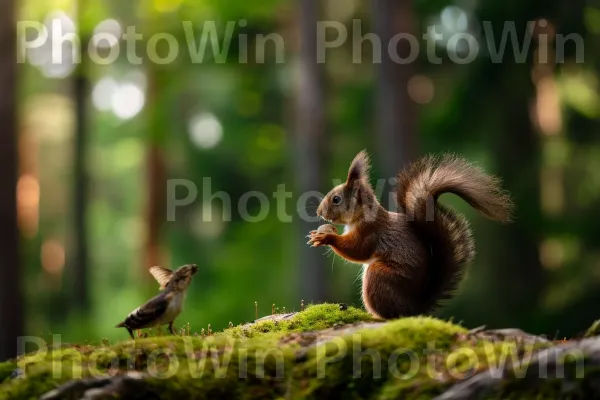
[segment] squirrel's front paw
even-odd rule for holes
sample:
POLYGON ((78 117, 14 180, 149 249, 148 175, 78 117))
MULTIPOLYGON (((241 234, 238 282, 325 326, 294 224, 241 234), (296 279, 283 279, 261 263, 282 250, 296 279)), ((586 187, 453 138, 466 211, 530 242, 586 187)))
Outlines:
POLYGON ((327 245, 326 240, 328 235, 329 234, 316 231, 311 231, 309 235, 308 234, 309 240, 307 243, 313 247, 318 247, 327 245))

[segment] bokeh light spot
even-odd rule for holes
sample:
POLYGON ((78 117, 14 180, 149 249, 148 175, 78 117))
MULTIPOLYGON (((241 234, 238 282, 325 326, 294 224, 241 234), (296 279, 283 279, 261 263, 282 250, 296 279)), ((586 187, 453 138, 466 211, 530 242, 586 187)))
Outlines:
POLYGON ((216 147, 222 139, 223 135, 223 127, 219 120, 212 113, 202 113, 194 116, 190 119, 189 126, 189 132, 191 141, 199 148, 208 149, 216 147))

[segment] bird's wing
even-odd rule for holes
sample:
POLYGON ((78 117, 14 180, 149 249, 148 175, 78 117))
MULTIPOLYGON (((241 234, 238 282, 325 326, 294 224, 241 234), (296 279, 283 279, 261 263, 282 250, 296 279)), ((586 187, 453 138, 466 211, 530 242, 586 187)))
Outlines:
POLYGON ((151 326, 166 312, 170 301, 174 294, 170 292, 162 292, 154 297, 134 311, 127 317, 123 324, 131 329, 140 329, 151 326))
POLYGON ((152 266, 149 270, 152 275, 159 284, 161 290, 164 289, 173 276, 173 272, 169 269, 158 266, 152 266))

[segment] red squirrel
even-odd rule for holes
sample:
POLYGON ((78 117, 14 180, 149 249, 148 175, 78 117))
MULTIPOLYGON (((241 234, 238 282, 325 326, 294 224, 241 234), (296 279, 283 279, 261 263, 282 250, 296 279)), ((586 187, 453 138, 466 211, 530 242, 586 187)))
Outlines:
POLYGON ((370 164, 368 154, 364 151, 356 156, 350 167, 346 182, 332 189, 322 201, 317 211, 318 216, 334 224, 346 225, 344 234, 339 235, 328 230, 310 231, 308 244, 314 247, 329 246, 339 255, 348 261, 363 264, 362 285, 362 298, 365 308, 375 317, 389 319, 432 312, 441 301, 452 298, 467 266, 475 256, 474 240, 468 221, 461 215, 437 202, 438 197, 444 193, 452 193, 459 196, 487 218, 505 223, 510 221, 513 207, 510 197, 500 186, 500 181, 462 158, 450 155, 425 157, 409 166, 399 173, 396 194, 399 212, 391 212, 381 206, 369 181, 370 164))

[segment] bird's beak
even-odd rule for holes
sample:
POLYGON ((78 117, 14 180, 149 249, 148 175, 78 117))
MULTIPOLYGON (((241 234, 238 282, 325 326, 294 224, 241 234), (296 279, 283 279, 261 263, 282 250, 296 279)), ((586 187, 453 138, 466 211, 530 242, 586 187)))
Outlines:
POLYGON ((198 267, 195 265, 193 265, 192 268, 192 274, 193 274, 197 273, 198 267))

